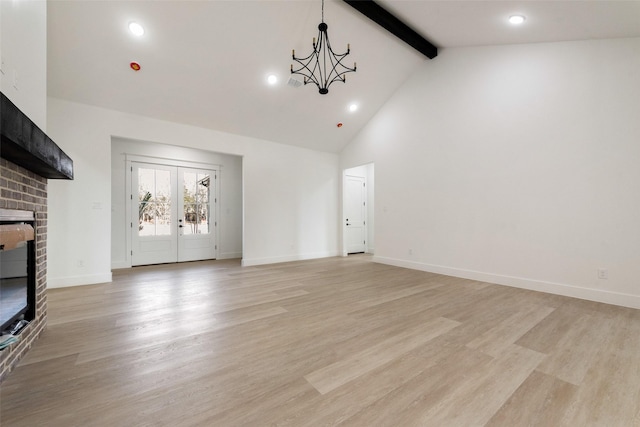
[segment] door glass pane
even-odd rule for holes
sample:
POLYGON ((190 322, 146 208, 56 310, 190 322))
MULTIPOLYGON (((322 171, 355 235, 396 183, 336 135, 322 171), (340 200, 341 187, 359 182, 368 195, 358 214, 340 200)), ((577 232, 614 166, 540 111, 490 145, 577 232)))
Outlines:
POLYGON ((183 234, 187 235, 192 234, 209 234, 209 193, 210 179, 209 174, 190 172, 184 172, 183 177, 184 198, 183 203, 184 215, 183 219, 184 225, 183 229, 183 234))
POLYGON ((171 235, 171 176, 170 171, 142 168, 138 168, 138 230, 139 236, 152 236, 171 235))

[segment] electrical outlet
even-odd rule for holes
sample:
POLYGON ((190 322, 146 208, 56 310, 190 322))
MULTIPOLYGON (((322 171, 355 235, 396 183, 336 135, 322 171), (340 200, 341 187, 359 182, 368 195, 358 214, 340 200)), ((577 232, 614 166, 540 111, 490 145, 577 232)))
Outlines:
POLYGON ((77 263, 77 267, 79 268, 83 268, 84 266, 84 261, 82 260, 78 260, 77 263))
POLYGON ((408 250, 409 254, 409 255, 413 255, 413 250, 411 249, 408 250))
POLYGON ((606 280, 609 276, 609 272, 608 269, 600 268, 598 270, 598 279, 606 280))

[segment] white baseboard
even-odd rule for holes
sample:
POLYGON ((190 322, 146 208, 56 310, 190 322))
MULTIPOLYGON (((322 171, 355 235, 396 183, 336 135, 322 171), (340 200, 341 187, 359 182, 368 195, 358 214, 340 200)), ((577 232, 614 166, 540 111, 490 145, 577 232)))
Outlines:
MULTIPOLYGON (((222 253, 218 255, 216 259, 222 260, 225 259, 238 259, 242 258, 242 252, 230 252, 228 253, 222 253)), ((121 269, 125 269, 132 268, 131 262, 125 261, 112 261, 111 268, 112 270, 121 269)))
POLYGON ((227 253, 222 253, 218 254, 216 259, 221 259, 219 260, 226 259, 235 259, 242 258, 243 253, 241 252, 229 252, 227 253))
POLYGON ((131 268, 132 267, 130 262, 124 261, 112 261, 111 268, 112 270, 119 269, 131 268))
POLYGON ((620 293, 597 289, 586 288, 570 285, 502 275, 442 266, 379 256, 373 256, 372 261, 379 263, 457 277, 536 291, 571 297, 632 308, 640 309, 640 296, 620 293))
POLYGON ((87 275, 77 276, 72 276, 53 278, 47 278, 47 288, 59 288, 75 286, 96 284, 101 283, 105 283, 112 282, 112 272, 102 274, 87 275))
POLYGON ((243 258, 241 265, 244 267, 262 265, 296 261, 332 257, 339 256, 339 251, 328 251, 326 252, 311 253, 301 254, 296 254, 284 256, 275 257, 255 258, 243 258))

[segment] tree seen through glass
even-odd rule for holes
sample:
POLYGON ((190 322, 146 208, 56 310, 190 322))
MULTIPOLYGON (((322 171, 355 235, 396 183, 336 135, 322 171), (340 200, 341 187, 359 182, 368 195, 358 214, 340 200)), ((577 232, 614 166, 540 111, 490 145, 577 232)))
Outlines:
POLYGON ((171 175, 169 171, 152 169, 138 168, 138 230, 139 236, 150 236, 171 235, 171 175))
POLYGON ((210 194, 210 174, 200 173, 184 172, 183 185, 183 209, 183 227, 182 229, 184 234, 209 234, 209 206, 210 202, 209 198, 210 194))

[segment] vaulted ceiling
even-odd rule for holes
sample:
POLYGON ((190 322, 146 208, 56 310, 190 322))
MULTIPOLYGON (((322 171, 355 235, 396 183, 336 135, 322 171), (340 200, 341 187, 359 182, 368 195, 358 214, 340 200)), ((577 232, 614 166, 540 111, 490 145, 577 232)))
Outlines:
POLYGON ((442 60, 448 47, 512 44, 628 37, 640 37, 640 1, 417 1, 386 0, 378 2, 439 48, 441 55, 430 61, 342 1, 326 0, 324 16, 332 46, 339 53, 352 46, 347 62, 358 62, 357 72, 348 74, 346 84, 334 83, 328 95, 320 95, 313 85, 294 88, 288 84, 292 48, 300 55, 310 52, 321 16, 321 0, 149 1, 48 1, 48 92, 49 96, 126 112, 329 152, 339 152, 373 116, 403 82, 425 62, 442 60), (132 20, 144 25, 145 34, 138 38, 129 32, 128 25, 132 20), (512 14, 523 14, 527 19, 521 27, 510 25, 507 20, 512 14), (273 87, 265 82, 270 73, 279 78, 273 87), (141 71, 134 71, 128 66, 134 60, 142 66, 141 71), (354 113, 347 109, 353 102, 360 107, 354 113))

